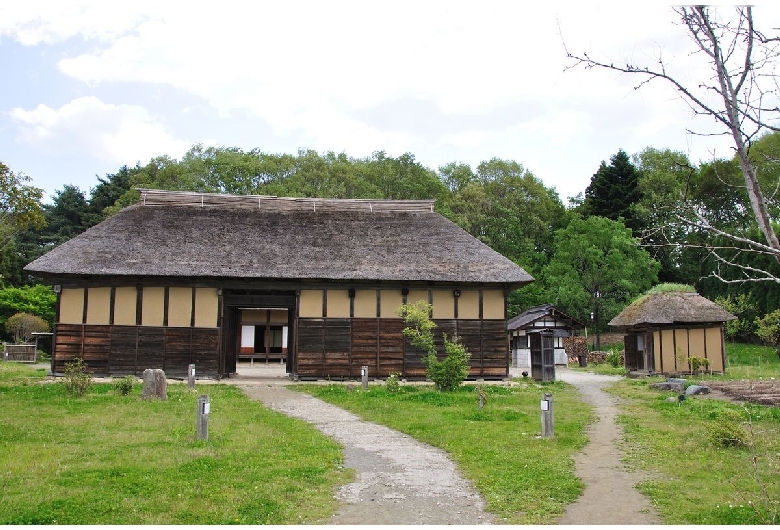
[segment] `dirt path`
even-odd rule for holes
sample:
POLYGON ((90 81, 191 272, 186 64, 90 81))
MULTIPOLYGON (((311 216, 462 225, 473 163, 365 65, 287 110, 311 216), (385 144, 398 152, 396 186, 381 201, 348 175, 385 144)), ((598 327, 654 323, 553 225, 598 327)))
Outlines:
MULTIPOLYGON (((484 512, 484 503, 474 488, 460 476, 459 472, 443 451, 426 445, 386 427, 363 421, 354 415, 311 396, 284 388, 290 382, 281 368, 271 368, 239 371, 240 376, 223 382, 237 384, 251 397, 280 412, 309 422, 345 447, 345 466, 357 470, 357 481, 341 488, 337 495, 343 504, 339 512, 326 524, 452 524, 461 525, 494 524, 493 515, 484 512)), ((622 452, 617 445, 622 431, 615 421, 618 411, 615 399, 601 389, 619 378, 558 369, 555 377, 578 388, 584 400, 595 407, 598 420, 587 430, 590 441, 581 453, 575 456, 575 471, 585 484, 583 495, 566 509, 558 524, 567 525, 612 524, 663 524, 647 498, 634 488, 645 477, 640 473, 627 471, 621 461, 622 452)))
POLYGON ((594 406, 598 419, 587 431, 590 440, 581 453, 575 456, 576 474, 586 483, 583 495, 575 502, 568 505, 559 523, 564 525, 605 524, 662 524, 660 517, 648 499, 634 488, 646 476, 638 472, 628 472, 621 461, 623 454, 617 443, 623 433, 615 421, 618 411, 615 398, 604 392, 601 388, 621 378, 614 376, 604 376, 561 369, 556 371, 556 377, 560 380, 573 385, 581 392, 584 400, 594 406))

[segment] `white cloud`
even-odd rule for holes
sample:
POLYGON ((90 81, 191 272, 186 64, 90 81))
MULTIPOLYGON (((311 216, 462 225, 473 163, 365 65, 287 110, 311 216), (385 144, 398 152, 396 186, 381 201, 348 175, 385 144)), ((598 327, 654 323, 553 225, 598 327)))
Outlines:
POLYGON ((70 102, 55 110, 43 104, 32 110, 14 108, 9 115, 19 128, 18 141, 34 145, 43 152, 56 155, 72 152, 83 152, 94 158, 119 165, 138 161, 145 162, 157 155, 168 154, 175 157, 185 152, 192 144, 174 138, 144 107, 107 104, 94 97, 81 97, 70 102))
POLYGON ((0 3, 0 36, 8 35, 25 46, 59 43, 73 37, 79 37, 90 40, 107 41, 133 30, 141 20, 147 18, 143 11, 152 4, 143 1, 125 2, 77 2, 56 0, 46 1, 27 0, 23 2, 17 1, 8 1, 0 3))

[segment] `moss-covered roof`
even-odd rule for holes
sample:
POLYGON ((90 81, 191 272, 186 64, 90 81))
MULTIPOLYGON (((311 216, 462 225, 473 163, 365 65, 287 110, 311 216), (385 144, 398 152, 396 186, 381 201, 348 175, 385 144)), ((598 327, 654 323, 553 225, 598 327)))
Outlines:
POLYGON ((646 325, 665 325, 701 323, 720 323, 738 318, 718 305, 705 298, 694 291, 687 290, 667 290, 650 291, 646 294, 641 296, 610 321, 609 325, 615 327, 628 327, 646 325))

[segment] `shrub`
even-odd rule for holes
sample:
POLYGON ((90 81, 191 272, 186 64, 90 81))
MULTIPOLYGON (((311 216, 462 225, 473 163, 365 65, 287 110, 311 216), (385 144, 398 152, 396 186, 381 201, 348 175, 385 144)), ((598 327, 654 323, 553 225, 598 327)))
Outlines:
POLYGON ((386 390, 391 393, 398 392, 400 389, 399 374, 395 373, 391 373, 386 380, 386 390))
POLYGON ((708 426, 707 431, 708 439, 712 445, 719 448, 736 447, 743 447, 747 446, 747 433, 740 423, 740 417, 736 414, 724 414, 708 426))
POLYGON ((435 352, 431 352, 425 360, 428 376, 435 384, 437 388, 442 391, 451 391, 457 389, 467 377, 469 368, 470 354, 466 349, 459 341, 457 337, 452 337, 452 340, 448 339, 447 335, 443 334, 445 350, 445 359, 439 362, 435 352))
POLYGON ((606 360, 613 368, 617 368, 621 366, 622 362, 621 355, 618 350, 611 350, 606 356, 606 360))
POLYGON ((700 368, 705 368, 709 367, 709 360, 704 358, 698 357, 689 357, 689 363, 691 370, 691 374, 697 374, 700 368))
POLYGON ((13 334, 14 342, 18 344, 28 342, 31 340, 33 332, 45 332, 49 331, 49 325, 44 319, 38 316, 23 312, 19 312, 9 317, 5 323, 5 328, 7 332, 13 334))
POLYGON ((72 361, 65 364, 65 375, 62 382, 66 392, 71 395, 76 397, 80 397, 86 394, 92 383, 92 378, 87 366, 81 358, 76 358, 72 361))
POLYGON ((132 375, 128 375, 123 378, 114 380, 114 388, 117 393, 121 395, 128 395, 131 393, 136 382, 136 378, 132 375))
POLYGON ((403 304, 396 313, 403 319, 406 326, 403 330, 403 334, 408 338, 412 344, 427 354, 423 359, 426 369, 428 378, 433 381, 438 389, 444 391, 450 391, 458 388, 468 375, 470 354, 457 338, 448 339, 447 335, 443 334, 445 354, 444 360, 440 361, 436 354, 433 330, 436 325, 431 319, 432 305, 420 300, 415 304, 403 304))

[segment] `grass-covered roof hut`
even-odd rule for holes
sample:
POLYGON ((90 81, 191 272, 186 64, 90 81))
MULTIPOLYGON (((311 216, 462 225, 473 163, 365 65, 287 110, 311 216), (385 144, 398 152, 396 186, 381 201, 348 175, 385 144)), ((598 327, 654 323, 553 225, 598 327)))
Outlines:
POLYGON ((691 371, 691 358, 704 359, 709 370, 722 373, 725 368, 725 345, 723 329, 724 322, 736 319, 734 315, 699 294, 690 286, 671 284, 663 284, 655 287, 641 296, 610 321, 608 325, 625 331, 625 365, 628 370, 664 373, 679 373, 691 371))
POLYGON ((293 378, 358 377, 362 366, 368 366, 370 376, 385 376, 395 372, 408 377, 425 376, 420 354, 404 341, 396 311, 402 303, 425 300, 433 304, 433 318, 441 332, 460 336, 472 353, 471 377, 502 377, 508 375, 505 299, 508 292, 532 281, 532 276, 434 211, 432 201, 398 201, 303 199, 141 190, 140 202, 123 210, 27 265, 26 272, 51 282, 59 294, 52 369, 59 372, 71 358, 82 356, 96 373, 138 374, 147 368, 161 368, 172 374, 186 374, 188 364, 196 364, 197 374, 221 377, 235 373, 238 356, 251 350, 259 358, 280 358, 293 378))

